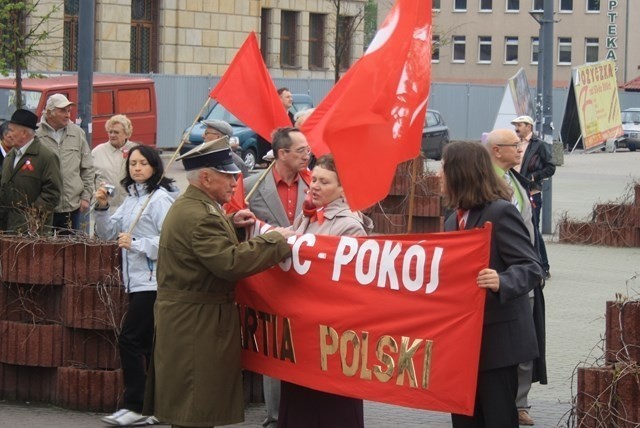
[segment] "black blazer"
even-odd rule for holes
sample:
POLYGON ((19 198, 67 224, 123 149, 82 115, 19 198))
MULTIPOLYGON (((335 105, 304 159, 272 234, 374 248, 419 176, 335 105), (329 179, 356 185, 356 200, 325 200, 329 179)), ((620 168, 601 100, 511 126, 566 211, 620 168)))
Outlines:
MULTIPOLYGON (((541 285, 544 273, 521 216, 516 207, 508 201, 498 200, 470 210, 466 224, 466 229, 481 227, 486 221, 493 224, 489 267, 497 271, 500 278, 500 288, 498 292, 486 291, 485 312, 480 355, 480 370, 488 370, 510 366, 535 359, 540 355, 532 313, 528 298, 528 292, 541 285)), ((448 217, 445 223, 445 231, 457 230, 457 222, 455 214, 448 217)))

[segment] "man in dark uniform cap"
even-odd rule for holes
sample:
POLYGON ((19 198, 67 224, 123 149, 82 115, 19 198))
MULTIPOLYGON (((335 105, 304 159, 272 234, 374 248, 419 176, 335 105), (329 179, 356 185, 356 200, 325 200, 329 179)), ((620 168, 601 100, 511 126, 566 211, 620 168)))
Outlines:
POLYGON ((187 172, 189 186, 185 192, 172 206, 165 219, 160 238, 158 260, 158 291, 155 312, 156 326, 153 359, 148 378, 144 414, 153 414, 160 420, 178 427, 196 426, 201 427, 233 424, 243 421, 244 415, 240 354, 241 349, 239 320, 234 301, 234 291, 237 280, 267 269, 289 256, 291 252, 286 240, 294 232, 280 228, 241 243, 241 233, 236 229, 253 223, 256 219, 250 211, 242 210, 228 217, 222 209, 222 204, 230 200, 236 187, 236 177, 240 172, 232 160, 227 136, 197 147, 180 157, 187 172))
POLYGON ((40 142, 34 131, 38 128, 37 121, 37 116, 29 110, 19 109, 14 112, 10 120, 4 137, 13 148, 6 156, 3 161, 0 181, 0 229, 20 233, 42 233, 47 231, 46 226, 51 226, 53 219, 53 211, 59 201, 62 187, 62 180, 59 161, 57 155, 40 142))

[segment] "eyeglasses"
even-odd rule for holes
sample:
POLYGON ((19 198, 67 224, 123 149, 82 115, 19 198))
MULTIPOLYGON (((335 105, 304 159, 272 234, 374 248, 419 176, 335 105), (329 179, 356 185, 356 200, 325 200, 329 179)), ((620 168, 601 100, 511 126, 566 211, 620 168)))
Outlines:
POLYGON ((520 142, 516 142, 518 143, 508 144, 496 144, 496 146, 503 147, 514 147, 517 149, 521 148, 523 144, 520 142))
MULTIPOLYGON (((295 150, 293 150, 296 153, 301 155, 305 154, 309 154, 311 153, 311 149, 310 146, 305 146, 307 147, 301 147, 295 150)), ((283 149, 287 152, 291 152, 292 150, 290 149, 283 149)))

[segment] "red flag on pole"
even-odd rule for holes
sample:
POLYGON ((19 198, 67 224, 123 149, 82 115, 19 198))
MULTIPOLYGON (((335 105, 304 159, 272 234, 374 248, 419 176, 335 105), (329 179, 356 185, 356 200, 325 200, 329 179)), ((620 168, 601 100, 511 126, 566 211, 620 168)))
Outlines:
POLYGON ((329 150, 334 156, 346 197, 352 209, 362 209, 372 205, 386 196, 390 187, 397 164, 417 156, 420 151, 420 143, 429 92, 431 64, 431 0, 398 0, 381 27, 365 54, 343 78, 346 82, 339 82, 310 118, 308 138, 317 156, 329 150))
POLYGON ((254 32, 251 32, 237 53, 220 81, 210 93, 210 97, 216 100, 253 130, 267 141, 271 141, 271 132, 278 127, 291 127, 291 122, 281 102, 274 84, 263 61, 254 32))

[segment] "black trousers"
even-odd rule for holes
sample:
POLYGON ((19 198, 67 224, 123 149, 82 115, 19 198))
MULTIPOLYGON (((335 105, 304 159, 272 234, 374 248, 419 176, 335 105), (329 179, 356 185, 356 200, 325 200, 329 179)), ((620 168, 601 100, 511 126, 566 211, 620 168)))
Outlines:
POLYGON ((156 298, 157 291, 144 291, 129 293, 129 304, 121 332, 118 338, 121 364, 123 372, 125 390, 124 395, 123 408, 139 413, 142 413, 147 369, 151 357, 154 328, 154 319, 153 308, 156 298))
POLYGON ((516 399, 518 384, 517 365, 479 372, 474 415, 470 416, 452 414, 452 428, 519 428, 518 411, 516 405, 516 399))

